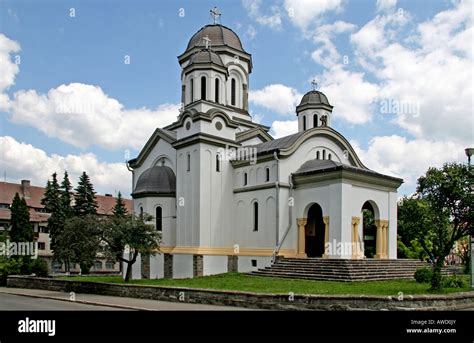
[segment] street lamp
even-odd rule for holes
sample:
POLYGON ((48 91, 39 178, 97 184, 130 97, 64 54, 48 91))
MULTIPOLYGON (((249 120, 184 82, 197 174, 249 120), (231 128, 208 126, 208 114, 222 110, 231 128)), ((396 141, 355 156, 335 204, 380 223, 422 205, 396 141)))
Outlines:
MULTIPOLYGON (((473 234, 474 233, 470 232, 469 239, 470 255, 471 275, 471 288, 474 288, 474 265, 473 261, 474 243, 473 234)), ((466 148, 465 150, 466 156, 468 157, 468 161, 469 173, 470 171, 471 161, 471 157, 474 153, 474 148, 466 148)))

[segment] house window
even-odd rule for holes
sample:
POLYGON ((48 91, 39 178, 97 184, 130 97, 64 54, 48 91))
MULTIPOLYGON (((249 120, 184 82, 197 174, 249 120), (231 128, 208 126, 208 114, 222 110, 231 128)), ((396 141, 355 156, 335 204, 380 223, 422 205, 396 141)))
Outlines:
POLYGON ((265 168, 265 181, 268 182, 270 181, 270 170, 267 166, 267 168, 265 168))
POLYGON ((206 100, 206 78, 207 77, 203 76, 201 78, 201 98, 202 100, 206 100))
POLYGON ((316 159, 318 159, 319 161, 320 157, 320 153, 318 150, 316 153, 316 159))
POLYGON ((192 77, 190 80, 190 102, 192 103, 194 99, 194 83, 192 77))
POLYGON ((323 150, 322 157, 323 160, 327 159, 326 158, 326 152, 327 151, 323 150))
POLYGON ((156 216, 155 214, 156 220, 156 230, 158 231, 162 231, 162 207, 158 206, 157 208, 156 206, 156 216))
POLYGON ((332 156, 329 152, 328 157, 329 158, 327 159, 332 160, 332 156))
POLYGON ((303 116, 303 130, 306 130, 306 118, 307 117, 303 116))
POLYGON ((106 262, 105 264, 105 268, 108 270, 113 270, 115 266, 115 263, 111 262, 106 262))
POLYGON ((190 171, 191 163, 190 154, 187 154, 187 171, 190 171))
POLYGON ((221 158, 219 154, 217 154, 216 157, 216 171, 219 172, 221 171, 221 158))
POLYGON ((251 266, 253 267, 257 267, 257 260, 256 259, 252 259, 251 262, 251 266))
POLYGON ((243 181, 243 185, 246 186, 248 182, 248 174, 246 173, 243 174, 244 179, 243 181))
POLYGON ((313 117, 313 126, 314 128, 318 126, 318 118, 317 114, 314 114, 313 117))
POLYGON ((94 269, 97 270, 101 270, 102 268, 102 261, 96 261, 94 264, 94 269))
POLYGON ((231 81, 231 105, 234 106, 236 105, 236 82, 235 78, 232 78, 231 81))
POLYGON ((218 103, 219 103, 219 80, 217 77, 215 80, 215 102, 218 103))
POLYGON ((253 231, 258 231, 258 203, 255 201, 253 204, 253 231))
POLYGON ((143 219, 144 214, 143 207, 140 207, 140 214, 139 215, 140 219, 143 219))
POLYGON ((38 250, 44 250, 46 249, 45 242, 38 242, 38 250))

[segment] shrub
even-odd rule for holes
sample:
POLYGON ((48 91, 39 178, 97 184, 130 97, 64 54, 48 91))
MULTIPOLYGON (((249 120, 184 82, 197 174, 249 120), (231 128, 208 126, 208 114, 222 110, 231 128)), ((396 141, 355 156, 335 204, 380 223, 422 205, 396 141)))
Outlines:
POLYGON ((19 261, 15 259, 10 258, 0 257, 0 285, 6 285, 7 276, 10 275, 20 274, 21 268, 21 261, 19 261))
POLYGON ((465 280, 455 275, 453 275, 451 276, 442 278, 442 287, 445 288, 462 288, 466 287, 466 285, 465 280))
POLYGON ((31 264, 31 272, 40 277, 44 277, 48 276, 48 267, 46 261, 42 260, 44 259, 36 258, 38 259, 34 259, 31 264))
POLYGON ((416 270, 414 276, 415 280, 419 283, 427 283, 431 282, 432 276, 433 276, 433 272, 431 268, 427 267, 423 267, 416 270))

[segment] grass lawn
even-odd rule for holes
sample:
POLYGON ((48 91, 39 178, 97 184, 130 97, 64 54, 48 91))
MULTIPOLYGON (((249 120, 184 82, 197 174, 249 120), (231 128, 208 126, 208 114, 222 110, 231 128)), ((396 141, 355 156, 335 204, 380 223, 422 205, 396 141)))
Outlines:
MULTIPOLYGON (((389 295, 396 296, 402 291, 404 296, 420 294, 429 294, 428 289, 430 284, 421 284, 411 280, 372 281, 364 282, 341 282, 323 281, 295 280, 279 278, 260 277, 237 273, 226 273, 217 275, 185 279, 130 280, 130 284, 185 287, 224 290, 247 291, 261 293, 287 293, 292 292, 295 294, 355 294, 378 295, 389 295)), ((118 276, 69 276, 67 277, 60 277, 57 279, 80 281, 86 281, 120 283, 124 283, 123 279, 118 276)), ((452 288, 444 289, 442 293, 449 293, 465 291, 471 291, 470 287, 464 288, 452 288)), ((461 276, 466 278, 466 285, 469 281, 468 276, 461 276)))

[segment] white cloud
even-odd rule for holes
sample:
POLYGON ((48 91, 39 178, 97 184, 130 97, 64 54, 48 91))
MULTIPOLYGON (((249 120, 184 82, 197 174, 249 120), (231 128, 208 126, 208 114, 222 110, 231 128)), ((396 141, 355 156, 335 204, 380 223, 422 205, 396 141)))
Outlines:
POLYGON ((257 35, 257 31, 254 27, 253 25, 249 25, 246 31, 246 34, 249 38, 249 40, 253 40, 256 36, 257 35))
POLYGON ((278 6, 271 6, 270 10, 272 15, 267 15, 262 13, 261 8, 262 0, 243 0, 242 3, 244 7, 248 12, 249 16, 258 23, 264 26, 267 26, 273 29, 280 29, 282 21, 281 20, 281 15, 280 10, 278 6))
POLYGON ((294 113, 296 107, 299 103, 303 95, 298 93, 296 89, 280 84, 271 84, 260 90, 250 91, 249 94, 249 101, 254 104, 270 109, 280 114, 285 114, 294 113))
POLYGON ((44 186, 52 173, 57 172, 61 179, 65 170, 67 170, 75 186, 80 175, 84 171, 89 175, 96 191, 101 194, 108 193, 113 193, 120 190, 127 197, 131 191, 131 174, 127 169, 124 163, 110 163, 100 162, 94 154, 90 153, 62 156, 55 154, 49 155, 44 151, 24 142, 20 142, 9 136, 2 136, 0 139, 0 157, 1 173, 6 172, 7 177, 12 181, 17 182, 23 179, 30 179, 33 185, 44 186))
POLYGON ((312 24, 318 21, 324 13, 331 12, 338 12, 343 9, 343 0, 284 0, 284 6, 291 21, 291 22, 300 28, 304 31, 312 24))
POLYGON ((405 191, 414 189, 419 176, 425 174, 429 167, 440 167, 446 162, 465 162, 464 150, 464 146, 449 140, 447 141, 419 139, 408 140, 406 137, 402 137, 398 135, 390 136, 378 136, 371 139, 366 150, 361 149, 356 141, 351 143, 362 161, 368 168, 384 174, 403 178, 405 183, 403 187, 405 191))
POLYGON ((379 12, 388 12, 392 11, 396 8, 397 2, 397 0, 377 0, 376 5, 376 10, 379 12))
POLYGON ((179 105, 175 104, 164 104, 154 109, 141 108, 137 109, 127 109, 117 100, 108 96, 100 87, 96 86, 78 83, 72 83, 51 89, 45 94, 39 94, 34 90, 22 90, 15 93, 11 103, 11 122, 33 126, 49 136, 56 137, 67 143, 83 148, 95 145, 108 149, 129 148, 140 149, 156 127, 161 127, 172 122, 177 117, 179 105))
POLYGON ((9 99, 7 95, 2 93, 15 84, 15 77, 19 70, 19 66, 12 60, 10 55, 20 51, 20 45, 15 41, 10 39, 3 34, 0 33, 0 99, 0 110, 7 110, 9 106, 9 99))
POLYGON ((275 121, 272 123, 270 132, 271 134, 274 138, 278 138, 293 134, 298 132, 298 124, 297 120, 289 120, 287 121, 275 121))

